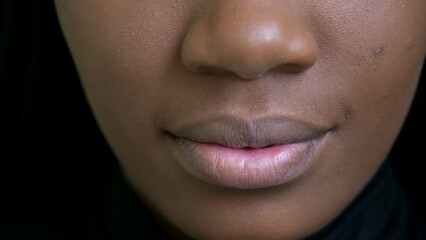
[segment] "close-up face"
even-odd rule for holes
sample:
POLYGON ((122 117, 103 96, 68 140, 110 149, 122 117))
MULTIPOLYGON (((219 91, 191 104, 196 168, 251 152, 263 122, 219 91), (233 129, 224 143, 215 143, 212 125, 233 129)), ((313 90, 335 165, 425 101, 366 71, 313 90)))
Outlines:
POLYGON ((86 95, 97 122, 119 162, 126 179, 141 199, 168 228, 196 239, 302 239, 316 232, 329 223, 347 207, 373 176, 386 158, 402 127, 416 90, 426 50, 425 0, 318 0, 314 1, 264 0, 55 0, 60 23, 78 71, 86 95))

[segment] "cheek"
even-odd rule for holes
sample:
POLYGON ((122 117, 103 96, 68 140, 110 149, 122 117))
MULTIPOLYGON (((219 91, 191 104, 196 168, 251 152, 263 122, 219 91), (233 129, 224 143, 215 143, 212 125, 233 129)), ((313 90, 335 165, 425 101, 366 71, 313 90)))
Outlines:
POLYGON ((425 3, 418 1, 410 1, 411 5, 402 6, 396 1, 377 1, 370 7, 362 6, 346 9, 337 5, 332 6, 326 4, 339 1, 323 1, 326 5, 317 6, 318 12, 315 16, 315 28, 321 47, 321 54, 317 64, 312 70, 321 84, 322 95, 332 100, 328 102, 330 106, 341 105, 344 110, 338 113, 345 114, 344 120, 340 122, 333 143, 333 151, 328 151, 324 165, 324 176, 329 173, 331 169, 340 169, 341 173, 340 178, 352 179, 346 183, 354 184, 362 178, 360 176, 373 173, 385 158, 397 136, 409 109, 418 81, 426 49, 426 36, 425 31, 420 31, 418 24, 424 20, 425 3))
POLYGON ((145 145, 155 145, 155 138, 158 138, 158 129, 155 125, 155 118, 163 103, 169 99, 167 93, 174 93, 167 90, 167 82, 171 80, 170 76, 164 77, 179 56, 179 41, 175 38, 180 38, 184 30, 187 10, 166 7, 166 1, 143 1, 124 4, 118 1, 99 1, 93 0, 68 2, 58 0, 57 5, 60 21, 77 67, 85 92, 94 114, 108 141, 113 145, 121 159, 134 159, 126 155, 130 152, 146 152, 133 150, 145 145))
POLYGON ((426 24, 418 25, 424 18, 424 11, 426 7, 426 1, 408 1, 404 4, 399 1, 390 1, 376 1, 370 4, 366 4, 361 1, 356 1, 352 4, 336 4, 340 1, 324 1, 322 5, 317 6, 319 14, 315 15, 316 19, 316 30, 318 34, 323 58, 319 60, 321 69, 326 71, 319 71, 319 74, 334 96, 345 104, 349 112, 348 120, 364 122, 365 127, 369 126, 374 132, 398 129, 406 115, 416 87, 426 49, 426 24), (419 28, 424 28, 421 32, 419 28))

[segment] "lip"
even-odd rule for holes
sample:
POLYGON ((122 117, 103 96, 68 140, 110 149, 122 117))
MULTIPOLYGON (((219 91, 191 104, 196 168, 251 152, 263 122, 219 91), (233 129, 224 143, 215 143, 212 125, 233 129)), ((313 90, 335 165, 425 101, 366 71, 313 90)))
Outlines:
POLYGON ((307 171, 314 161, 318 149, 331 128, 317 126, 304 121, 279 116, 259 118, 250 121, 232 117, 219 117, 203 121, 198 121, 183 125, 167 131, 172 137, 177 145, 181 156, 177 160, 187 172, 202 181, 218 186, 237 189, 253 189, 273 187, 292 181, 307 171))

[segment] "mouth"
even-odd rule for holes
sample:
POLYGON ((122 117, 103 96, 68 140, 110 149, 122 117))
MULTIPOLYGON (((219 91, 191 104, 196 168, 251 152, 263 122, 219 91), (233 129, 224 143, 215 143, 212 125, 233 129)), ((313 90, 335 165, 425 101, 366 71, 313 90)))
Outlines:
POLYGON ((320 146, 332 128, 321 127, 302 121, 279 117, 260 118, 249 121, 228 117, 217 118, 183 125, 166 132, 174 141, 180 151, 179 163, 190 175, 210 184, 233 189, 256 189, 273 187, 287 183, 300 176, 309 169, 313 162, 320 146))

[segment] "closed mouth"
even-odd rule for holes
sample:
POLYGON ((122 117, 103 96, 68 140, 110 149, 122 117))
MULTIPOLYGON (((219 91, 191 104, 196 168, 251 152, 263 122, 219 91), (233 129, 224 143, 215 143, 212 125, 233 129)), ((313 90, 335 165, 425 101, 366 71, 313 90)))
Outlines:
POLYGON ((286 183, 296 178, 308 169, 311 164, 322 141, 332 129, 314 126, 305 122, 279 117, 273 118, 262 118, 251 121, 243 121, 233 118, 218 118, 210 121, 198 122, 180 127, 167 132, 173 139, 182 155, 178 158, 180 163, 186 171, 196 178, 208 183, 228 188, 247 189, 266 188, 286 183))

